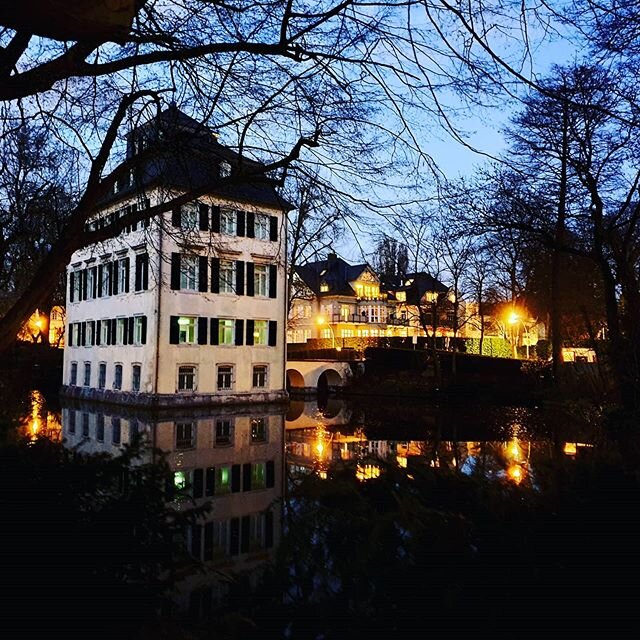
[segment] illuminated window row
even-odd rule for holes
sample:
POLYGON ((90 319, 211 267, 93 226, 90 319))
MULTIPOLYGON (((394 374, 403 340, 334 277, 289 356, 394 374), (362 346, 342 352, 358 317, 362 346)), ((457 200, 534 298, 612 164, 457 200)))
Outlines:
POLYGON ((278 329, 276 320, 250 319, 211 318, 191 316, 170 316, 170 344, 211 345, 244 346, 276 346, 278 329))
POLYGON ((83 322, 69 323, 67 346, 74 347, 129 345, 137 346, 146 344, 147 336, 147 316, 141 315, 137 316, 96 320, 88 320, 83 322))

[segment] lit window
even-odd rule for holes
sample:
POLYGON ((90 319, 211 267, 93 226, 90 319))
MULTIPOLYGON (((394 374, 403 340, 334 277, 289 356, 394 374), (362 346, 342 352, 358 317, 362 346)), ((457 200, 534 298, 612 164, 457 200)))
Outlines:
POLYGON ((259 463, 255 463, 251 465, 251 489, 264 489, 266 486, 266 464, 263 462, 259 463))
POLYGON ((236 262, 232 260, 220 260, 219 285, 219 289, 220 293, 235 293, 236 269, 236 262))
POLYGON ((196 388, 196 366, 180 366, 178 369, 178 391, 194 391, 196 388))
POLYGON ((396 297, 397 301, 402 302, 406 302, 406 292, 404 291, 398 291, 400 292, 396 292, 396 297))
POLYGON ((236 235, 236 213, 234 210, 222 209, 220 216, 220 230, 222 234, 229 235, 236 235))
POLYGON ((320 292, 328 292, 329 290, 329 286, 326 282, 322 282, 320 286, 320 292))
POLYGON ((179 336, 179 344, 195 344, 196 340, 196 317, 186 317, 182 316, 178 318, 179 336))
POLYGON ((182 490, 186 488, 187 481, 185 472, 181 471, 176 471, 178 472, 174 472, 174 487, 179 490, 182 490))
POLYGON ((251 442, 253 443, 266 441, 266 423, 265 418, 252 418, 251 421, 251 442))
POLYGON ((195 439, 195 424, 191 422, 184 423, 176 423, 176 449, 188 449, 194 447, 195 439))
POLYGON ((270 236, 269 230, 270 224, 270 220, 268 215, 256 213, 255 216, 254 228, 255 230, 255 238, 261 240, 269 240, 270 236))
POLYGON ((182 255, 180 262, 180 288, 184 290, 198 291, 199 275, 199 261, 197 256, 182 255))
POLYGON ((220 345, 231 345, 235 344, 235 320, 231 319, 220 319, 218 322, 218 339, 220 345))
POLYGON ((117 318, 117 327, 116 344, 121 345, 125 344, 125 334, 127 330, 127 318, 117 318))
POLYGON ((268 345, 268 320, 254 320, 254 345, 268 345))
POLYGON ((218 390, 229 390, 233 388, 233 365, 218 365, 217 372, 217 386, 218 390))
POLYGON ((103 319, 101 323, 101 346, 105 346, 109 344, 109 336, 110 324, 108 320, 103 319))
POLYGON ((73 362, 71 363, 70 374, 70 379, 69 384, 74 386, 77 385, 77 362, 73 362))
POLYGON ((123 369, 122 364, 116 364, 114 372, 114 379, 113 388, 117 390, 122 389, 122 375, 123 369))
POLYGON ((132 367, 132 391, 136 392, 140 392, 141 376, 141 365, 135 363, 132 367))
POLYGON ((232 443, 232 425, 231 420, 217 420, 215 430, 215 444, 218 446, 228 445, 232 443))
POLYGON ((215 480, 215 494, 226 494, 231 492, 231 468, 228 466, 217 466, 215 472, 216 475, 215 480))
POLYGON ((145 340, 143 333, 144 320, 144 316, 134 316, 134 344, 139 345, 143 344, 145 340))
POLYGON ((269 294, 268 286, 269 280, 269 270, 267 265, 256 264, 254 268, 254 288, 255 296, 267 297, 269 294))
POLYGON ((253 388, 265 388, 267 385, 267 365, 255 365, 253 368, 253 388))
POLYGON ((91 376, 91 363, 85 363, 84 368, 84 386, 90 386, 91 376))

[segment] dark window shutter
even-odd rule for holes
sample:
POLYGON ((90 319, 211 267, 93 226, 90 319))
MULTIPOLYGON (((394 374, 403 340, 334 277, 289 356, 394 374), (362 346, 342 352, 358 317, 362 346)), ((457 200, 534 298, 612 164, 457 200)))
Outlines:
POLYGON ((207 331, 208 319, 205 317, 198 317, 198 333, 197 338, 198 344, 203 345, 207 345, 207 331))
POLYGON ((97 297, 102 297, 103 282, 104 274, 104 265, 100 264, 98 267, 97 290, 97 297))
POLYGON ((244 281, 245 277, 245 261, 236 261, 236 295, 244 295, 245 291, 244 281))
POLYGON ((270 216, 270 241, 278 241, 278 218, 275 216, 270 216))
POLYGON ((74 302, 74 296, 75 280, 76 276, 75 272, 71 271, 69 275, 69 298, 70 302, 74 302))
POLYGON ((202 231, 207 231, 209 228, 209 207, 203 203, 199 203, 199 229, 202 231))
POLYGON ((80 343, 82 347, 86 346, 86 322, 82 322, 81 325, 81 339, 80 343))
POLYGON ((254 274, 254 262, 246 262, 246 295, 250 296, 254 296, 255 287, 254 274))
POLYGON ((207 467, 205 475, 205 496, 213 496, 215 491, 215 467, 207 467))
POLYGON ((171 253, 171 277, 170 288, 173 290, 179 290, 180 288, 181 257, 179 253, 171 253))
POLYGON ((114 274, 113 262, 109 262, 106 266, 107 268, 107 272, 109 280, 108 291, 108 296, 114 295, 114 274))
POLYGON ((87 280, 88 282, 87 274, 87 270, 85 269, 81 271, 82 285, 82 300, 87 300, 87 280))
POLYGON ((172 211, 172 226, 176 227, 180 227, 181 225, 181 208, 179 207, 174 207, 172 211))
POLYGON ((273 460, 266 461, 266 488, 273 488, 275 485, 275 464, 273 460))
POLYGON ((246 213, 246 236, 249 238, 255 238, 255 213, 250 211, 246 213))
POLYGON ((142 316, 141 323, 141 344, 146 344, 147 330, 147 318, 146 316, 142 316))
POLYGON ((245 212, 237 210, 236 213, 236 230, 237 236, 241 237, 245 237, 245 212))
POLYGON ((95 332, 96 322, 94 321, 90 321, 91 329, 91 342, 89 346, 94 346, 96 343, 96 330, 95 332))
POLYGON ((123 260, 125 267, 125 288, 123 292, 128 293, 130 289, 130 258, 128 257, 123 260))
POLYGON ((243 516, 241 519, 241 528, 240 545, 240 549, 241 553, 247 553, 249 550, 250 526, 250 516, 243 516))
POLYGON ((254 320, 248 319, 246 322, 246 345, 250 346, 254 345, 254 320))
POLYGON ((230 524, 230 555, 233 556, 238 555, 239 551, 240 525, 239 518, 232 518, 230 524))
POLYGON ((109 322, 109 340, 110 340, 109 344, 112 345, 116 345, 116 341, 117 335, 116 331, 117 329, 117 323, 116 319, 110 319, 109 322))
POLYGON ((208 260, 206 256, 199 256, 198 261, 199 292, 207 292, 208 288, 208 260))
POLYGON ((268 346, 276 346, 277 342, 277 321, 269 321, 268 334, 268 346))
POLYGON ((231 483, 231 489, 232 493, 240 492, 241 487, 240 483, 241 477, 241 473, 240 464, 232 464, 231 483))
POLYGON ((244 321, 241 319, 235 319, 235 345, 239 346, 243 346, 244 330, 244 321))
POLYGON ((212 232, 219 233, 220 231, 220 206, 211 206, 211 228, 212 232))
POLYGON ((213 522, 207 522, 204 526, 204 542, 203 559, 206 561, 211 559, 213 555, 213 522))
POLYGON ((211 318, 210 323, 210 345, 219 345, 219 322, 218 318, 211 318))
POLYGON ((125 318, 124 324, 123 337, 123 344, 125 345, 129 344, 128 322, 128 318, 125 318))
POLYGON ((135 268, 134 291, 141 291, 143 287, 142 286, 142 281, 143 273, 142 275, 143 265, 143 261, 144 257, 143 254, 137 254, 135 257, 135 268))
POLYGON ((179 322, 178 324, 179 316, 170 316, 170 344, 179 344, 179 322))
POLYGON ((242 492, 251 491, 251 463, 246 463, 242 465, 242 492))
POLYGON ((102 322, 103 321, 100 320, 96 321, 96 327, 95 342, 96 346, 100 346, 101 344, 101 328, 102 322))
POLYGON ((118 269, 118 261, 114 261, 111 263, 112 269, 112 279, 111 281, 112 285, 111 290, 113 295, 117 295, 119 291, 118 290, 119 286, 118 269))
POLYGON ((277 298, 277 265, 269 265, 269 298, 277 298))
POLYGON ((219 280, 220 260, 216 256, 211 259, 211 293, 219 293, 219 280))
POLYGON ((68 329, 68 334, 67 343, 69 347, 75 346, 73 344, 73 333, 74 323, 70 323, 68 329))
POLYGON ((131 317, 127 319, 128 339, 129 344, 134 344, 134 319, 135 318, 131 317))
POLYGON ((98 281, 97 273, 98 273, 97 267, 92 267, 91 269, 93 277, 92 280, 92 288, 91 297, 94 299, 98 297, 98 287, 97 289, 98 281))
POLYGON ((265 548, 272 548, 274 541, 274 513, 270 510, 265 513, 265 548))
POLYGON ((148 287, 148 281, 149 261, 149 257, 148 253, 143 254, 142 269, 142 289, 147 291, 148 287))
POLYGON ((199 498, 203 497, 204 481, 204 469, 195 469, 193 473, 193 498, 199 498))

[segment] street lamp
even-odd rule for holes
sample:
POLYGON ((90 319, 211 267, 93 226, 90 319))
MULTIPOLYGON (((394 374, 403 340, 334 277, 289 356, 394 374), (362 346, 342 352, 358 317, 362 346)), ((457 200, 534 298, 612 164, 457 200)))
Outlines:
POLYGON ((326 322, 324 316, 318 316, 316 321, 319 326, 322 326, 326 324, 330 332, 332 340, 332 348, 338 351, 342 351, 340 346, 336 347, 335 338, 335 334, 333 329, 330 323, 326 322))
POLYGON ((517 354, 516 347, 516 342, 513 338, 513 328, 518 322, 522 325, 523 329, 523 337, 525 342, 526 350, 526 359, 528 360, 530 356, 529 350, 529 346, 530 342, 528 329, 523 320, 520 316, 516 311, 512 311, 508 318, 508 322, 512 327, 512 334, 514 353, 515 358, 517 354))

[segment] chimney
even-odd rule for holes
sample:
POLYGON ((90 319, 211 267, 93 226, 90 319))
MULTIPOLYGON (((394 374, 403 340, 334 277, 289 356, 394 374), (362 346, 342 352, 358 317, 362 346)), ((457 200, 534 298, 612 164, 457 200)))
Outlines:
POLYGON ((328 265, 332 265, 333 264, 337 261, 337 257, 336 253, 332 252, 327 254, 327 259, 328 265))

